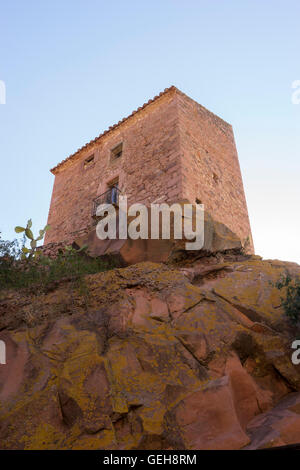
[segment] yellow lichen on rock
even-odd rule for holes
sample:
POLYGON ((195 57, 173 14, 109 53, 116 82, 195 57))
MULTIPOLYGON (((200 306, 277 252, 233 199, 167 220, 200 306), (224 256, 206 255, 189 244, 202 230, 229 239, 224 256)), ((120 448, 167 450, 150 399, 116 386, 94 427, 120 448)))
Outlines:
MULTIPOLYGON (((283 314, 279 292, 273 285, 286 271, 299 276, 300 268, 296 265, 246 256, 229 257, 220 259, 201 259, 174 267, 148 262, 85 277, 89 295, 85 299, 68 283, 58 286, 57 290, 39 297, 24 293, 1 295, 0 308, 2 313, 0 339, 6 340, 8 365, 0 368, 0 448, 5 449, 152 449, 241 448, 252 443, 251 424, 257 414, 271 410, 279 400, 300 388, 300 367, 292 365, 290 345, 294 333, 283 314)), ((280 425, 280 442, 288 443, 298 425, 299 414, 294 408, 292 425, 280 425)))

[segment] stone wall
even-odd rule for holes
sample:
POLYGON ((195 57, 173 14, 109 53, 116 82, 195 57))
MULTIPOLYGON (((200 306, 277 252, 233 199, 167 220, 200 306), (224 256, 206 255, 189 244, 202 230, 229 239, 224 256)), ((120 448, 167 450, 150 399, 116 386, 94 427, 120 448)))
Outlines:
POLYGON ((55 171, 55 179, 48 221, 51 228, 46 235, 45 243, 56 242, 62 240, 71 241, 78 236, 84 233, 92 223, 91 214, 93 199, 107 190, 108 183, 118 177, 119 181, 119 187, 128 197, 129 204, 136 202, 148 204, 156 200, 159 202, 177 200, 182 193, 181 184, 180 156, 177 107, 177 102, 172 92, 161 97, 104 137, 90 148, 82 150, 76 161, 67 162, 55 171), (123 141, 123 155, 118 159, 111 162, 111 150, 123 141), (94 153, 94 163, 84 170, 84 161, 94 153))
POLYGON ((249 235, 251 240, 251 232, 239 163, 233 135, 232 127, 175 88, 171 87, 127 118, 81 149, 54 169, 55 179, 48 221, 51 228, 46 235, 45 243, 57 242, 64 240, 69 243, 88 232, 92 225, 91 211, 93 199, 107 190, 110 182, 118 177, 120 190, 128 196, 128 203, 139 202, 148 205, 152 202, 171 202, 186 199, 194 203, 196 199, 204 204, 207 211, 217 220, 225 224, 244 241, 249 235), (111 150, 123 142, 123 152, 121 157, 112 161, 111 150), (85 167, 85 161, 93 155, 95 160, 85 167))
POLYGON ((180 146, 182 155, 183 197, 194 203, 196 199, 205 205, 205 210, 212 214, 215 219, 225 224, 244 241, 248 236, 253 249, 251 231, 239 162, 235 144, 232 126, 221 119, 185 95, 178 95, 179 130, 180 134, 180 146))
POLYGON ((67 244, 68 243, 61 241, 63 242, 58 242, 56 243, 54 242, 46 244, 41 247, 39 247, 39 251, 41 251, 44 257, 45 256, 53 259, 57 257, 57 256, 61 251, 61 253, 65 252, 65 248, 67 244))

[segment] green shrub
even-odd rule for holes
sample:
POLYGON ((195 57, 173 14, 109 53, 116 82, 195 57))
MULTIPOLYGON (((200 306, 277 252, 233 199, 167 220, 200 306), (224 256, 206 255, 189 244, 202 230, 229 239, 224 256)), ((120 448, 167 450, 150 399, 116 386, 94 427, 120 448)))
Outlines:
POLYGON ((4 240, 1 239, 1 231, 0 234, 0 261, 4 259, 9 257, 14 259, 20 256, 21 252, 21 249, 17 240, 10 241, 4 240))
POLYGON ((292 279, 289 274, 282 277, 275 285, 279 290, 285 289, 285 297, 281 297, 282 306, 286 315, 294 325, 300 320, 300 278, 292 279))
POLYGON ((13 273, 15 266, 16 261, 21 255, 21 249, 17 240, 10 241, 2 240, 0 234, 0 289, 2 286, 11 285, 14 277, 13 273))
POLYGON ((80 251, 72 249, 68 247, 54 259, 41 255, 37 257, 28 257, 24 259, 24 252, 15 239, 13 242, 0 240, 0 289, 5 289, 34 288, 37 292, 42 291, 46 291, 53 284, 63 279, 67 279, 77 283, 87 274, 92 274, 114 268, 117 264, 112 260, 103 260, 100 258, 90 258, 84 253, 86 246, 80 251))

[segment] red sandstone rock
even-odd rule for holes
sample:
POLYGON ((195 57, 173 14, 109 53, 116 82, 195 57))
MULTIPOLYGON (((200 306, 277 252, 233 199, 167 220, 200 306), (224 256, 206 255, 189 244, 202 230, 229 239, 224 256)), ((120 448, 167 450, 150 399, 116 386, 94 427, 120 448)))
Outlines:
POLYGON ((272 410, 260 415, 252 420, 248 425, 247 428, 248 433, 252 440, 251 444, 246 447, 246 449, 259 449, 294 444, 299 444, 300 434, 300 393, 293 393, 288 395, 275 407, 272 410))
POLYGON ((299 274, 300 266, 232 254, 222 256, 221 268, 217 269, 216 256, 205 259, 189 262, 179 269, 149 262, 88 276, 86 280, 89 296, 85 303, 72 284, 62 284, 54 291, 39 297, 25 292, 3 293, 0 300, 1 322, 0 340, 5 340, 7 347, 7 365, 0 367, 0 448, 6 449, 226 449, 257 448, 296 443, 300 434, 300 374, 299 367, 291 364, 291 342, 293 334, 278 304, 280 293, 271 285, 287 269, 299 274), (258 281, 261 291, 258 303, 255 294, 258 281))
MULTIPOLYGON (((135 264, 143 261, 164 262, 168 262, 177 261, 183 258, 192 256, 196 253, 199 256, 206 254, 216 253, 230 251, 242 251, 242 242, 235 234, 224 225, 215 221, 208 213, 204 213, 204 242, 203 246, 200 250, 190 251, 186 251, 186 243, 188 240, 184 238, 182 240, 174 239, 174 224, 171 220, 170 239, 160 240, 142 239, 132 240, 129 238, 125 240, 100 240, 97 235, 95 228, 88 233, 74 240, 74 244, 79 248, 87 244, 89 255, 93 257, 103 256, 112 256, 118 261, 120 265, 126 265, 135 264)), ((151 213, 149 208, 148 226, 151 227, 151 213)), ((47 253, 47 244, 43 249, 47 253)), ((195 209, 192 216, 195 220, 195 209)), ((161 234, 161 219, 159 229, 161 234)), ((183 215, 182 219, 184 224, 185 218, 183 215)), ((183 205, 184 201, 179 203, 183 205)))
POLYGON ((186 447, 190 449, 200 449, 217 450, 238 449, 249 443, 250 439, 243 430, 237 415, 230 385, 230 381, 228 375, 222 378, 209 382, 203 390, 197 390, 179 402, 174 411, 176 421, 180 430, 186 447))

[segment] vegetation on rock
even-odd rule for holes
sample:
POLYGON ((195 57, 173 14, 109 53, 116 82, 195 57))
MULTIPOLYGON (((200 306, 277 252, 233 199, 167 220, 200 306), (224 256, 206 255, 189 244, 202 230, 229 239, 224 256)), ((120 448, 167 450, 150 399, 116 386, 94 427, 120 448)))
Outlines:
POLYGON ((293 278, 288 274, 280 279, 275 285, 280 290, 285 289, 285 296, 281 298, 283 308, 286 315, 290 320, 293 324, 297 324, 300 319, 300 277, 293 278))
POLYGON ((107 258, 107 260, 91 258, 86 254, 86 247, 76 250, 69 246, 60 252, 56 258, 51 258, 43 255, 42 251, 37 248, 36 243, 44 234, 47 227, 40 232, 40 236, 34 240, 29 223, 26 228, 20 227, 16 228, 18 233, 24 232, 31 241, 31 249, 25 248, 25 241, 21 242, 17 240, 9 241, 0 238, 0 290, 9 289, 33 288, 39 291, 45 291, 54 283, 65 279, 69 279, 77 282, 87 274, 91 274, 107 270, 116 266, 115 260, 107 258))
POLYGON ((24 243, 22 250, 21 259, 26 259, 27 255, 30 259, 32 257, 36 257, 40 256, 41 252, 38 248, 37 243, 43 239, 45 235, 46 231, 50 228, 47 224, 42 230, 39 230, 39 236, 35 238, 34 237, 32 230, 32 221, 30 218, 27 223, 26 227, 18 226, 15 227, 15 232, 18 233, 23 233, 24 231, 25 239, 27 238, 30 242, 30 248, 26 247, 24 243))
POLYGON ((287 269, 294 278, 300 274, 300 266, 278 261, 264 261, 254 256, 220 254, 175 266, 147 262, 84 276, 89 295, 85 300, 71 282, 59 282, 54 289, 37 296, 28 290, 3 290, 0 294, 0 337, 6 342, 9 366, 0 368, 0 449, 222 449, 259 448, 298 442, 300 433, 300 387, 300 370, 291 361, 291 343, 295 333, 284 314, 279 291, 274 285, 287 269), (272 409, 286 397, 285 401, 274 419, 272 409))

